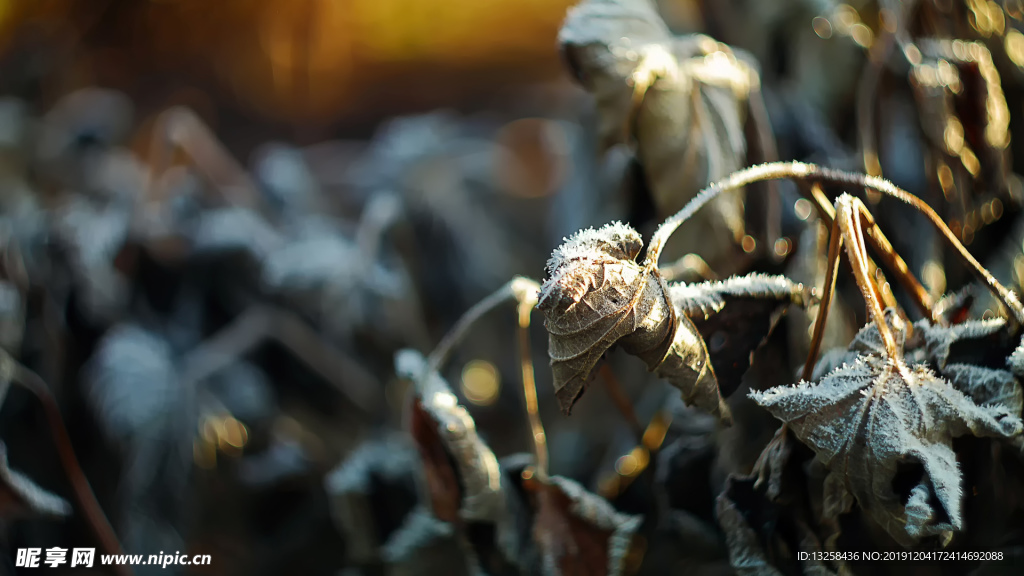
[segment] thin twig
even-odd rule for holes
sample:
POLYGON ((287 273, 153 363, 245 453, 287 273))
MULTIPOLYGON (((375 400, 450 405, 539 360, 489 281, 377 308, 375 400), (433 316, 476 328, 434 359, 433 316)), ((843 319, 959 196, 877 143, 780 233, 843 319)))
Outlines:
POLYGON ((894 337, 885 321, 884 311, 877 297, 877 287, 868 269, 866 248, 863 237, 863 230, 860 219, 861 211, 866 211, 866 207, 858 200, 844 193, 836 202, 837 215, 836 220, 844 237, 847 255, 850 261, 853 272, 866 304, 868 312, 878 329, 889 357, 897 357, 899 354, 894 337))
POLYGON ((185 151, 189 158, 199 171, 219 189, 225 200, 234 205, 251 208, 261 208, 261 200, 257 187, 250 176, 225 148, 193 110, 176 105, 160 114, 155 122, 153 139, 151 143, 149 165, 149 179, 146 195, 147 202, 157 202, 162 200, 163 191, 159 186, 159 179, 170 166, 174 151, 178 149, 185 151))
MULTIPOLYGON (((935 324, 941 323, 941 316, 935 309, 934 299, 910 270, 903 258, 899 255, 877 225, 875 218, 866 210, 863 215, 866 220, 867 243, 871 246, 872 251, 877 254, 885 266, 896 275, 898 281, 908 293, 921 313, 935 324)), ((811 201, 816 208, 820 217, 827 226, 831 227, 835 217, 835 211, 824 192, 819 182, 815 182, 808 188, 801 186, 801 194, 811 201)), ((869 258, 868 263, 871 268, 870 272, 874 275, 876 266, 873 260, 869 258)), ((886 299, 888 306, 895 302, 891 297, 886 299)), ((885 293, 878 293, 879 298, 884 298, 885 293)))
MULTIPOLYGON (((20 385, 34 395, 42 404, 56 449, 63 468, 69 480, 76 500, 103 553, 109 555, 119 555, 124 552, 110 523, 103 511, 79 463, 56 401, 45 382, 33 371, 8 357, 4 361, 14 363, 14 377, 12 381, 20 385)), ((127 566, 113 566, 116 573, 122 576, 131 576, 132 570, 127 566)))
POLYGON ((469 329, 485 314, 499 305, 507 301, 519 298, 519 294, 538 289, 537 283, 529 279, 517 276, 477 303, 464 313, 428 357, 427 367, 428 373, 439 371, 440 367, 446 362, 453 349, 463 340, 469 329))
POLYGON ((602 362, 600 369, 600 374, 605 384, 605 389, 610 398, 624 418, 635 436, 635 441, 639 444, 642 440, 644 431, 636 414, 632 404, 610 366, 607 362, 602 362))
POLYGON ((802 380, 809 381, 813 374, 813 370, 818 356, 831 303, 835 290, 835 283, 838 273, 840 252, 843 240, 838 224, 833 220, 831 227, 827 268, 821 293, 818 312, 814 326, 807 359, 802 372, 802 380))
POLYGON ((182 380, 186 385, 194 385, 229 365, 264 341, 272 339, 285 347, 365 414, 374 414, 379 401, 375 377, 355 359, 326 343, 300 318, 291 312, 263 305, 256 305, 251 307, 189 354, 185 359, 182 380))
POLYGON ((535 473, 538 481, 546 483, 548 479, 548 454, 546 436, 540 416, 529 335, 531 313, 537 302, 537 290, 531 290, 527 292, 521 291, 518 304, 518 330, 520 362, 526 408, 531 430, 531 434, 536 460, 536 468, 535 473))

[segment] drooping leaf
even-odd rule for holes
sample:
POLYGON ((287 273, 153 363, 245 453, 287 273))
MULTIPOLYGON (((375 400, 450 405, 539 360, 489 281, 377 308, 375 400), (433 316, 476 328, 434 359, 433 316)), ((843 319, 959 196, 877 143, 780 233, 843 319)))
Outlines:
MULTIPOLYGON (((846 493, 854 495, 862 508, 898 542, 907 546, 924 537, 962 529, 962 481, 951 439, 962 435, 1012 437, 1022 432, 1021 418, 1000 404, 980 406, 925 365, 872 352, 859 352, 853 362, 846 363, 816 381, 750 393, 755 401, 791 427, 799 439, 812 449, 831 472, 826 485, 840 492, 827 497, 843 501, 846 493)), ((869 331, 863 330, 851 350, 871 342, 869 331)), ((906 333, 893 326, 902 347, 906 333)))
POLYGON ((546 576, 618 576, 622 574, 637 531, 643 518, 619 513, 600 497, 586 490, 576 482, 554 475, 545 483, 533 477, 524 479, 524 488, 533 496, 534 514, 533 536, 541 552, 541 566, 546 576))
MULTIPOLYGON (((570 10, 558 37, 572 72, 581 84, 596 97, 600 119, 600 134, 604 147, 634 139, 637 154, 660 214, 673 214, 705 186, 728 175, 746 163, 746 143, 743 130, 748 94, 759 83, 757 70, 727 46, 703 35, 673 37, 649 0, 586 0, 570 10), (649 86, 638 103, 634 95, 635 85, 649 86)), ((743 195, 732 195, 716 198, 709 215, 693 222, 683 234, 693 240, 705 239, 704 248, 711 249, 719 243, 706 241, 712 237, 728 246, 743 233, 743 195)))
POLYGON ((733 390, 749 365, 751 353, 758 348, 787 304, 806 302, 804 288, 783 278, 756 275, 701 285, 666 284, 657 269, 648 269, 634 261, 643 245, 638 233, 624 224, 612 223, 598 230, 590 229, 579 232, 555 250, 548 264, 548 277, 541 289, 538 307, 545 315, 556 395, 564 412, 568 412, 582 393, 601 357, 615 344, 646 362, 648 368, 681 390, 685 401, 728 421, 729 412, 722 399, 718 386, 733 390), (715 355, 709 354, 706 336, 715 344, 715 355), (721 361, 724 379, 718 378, 716 361, 721 361))
POLYGON ((489 521, 497 523, 503 518, 504 499, 499 467, 495 455, 479 437, 473 420, 464 407, 459 405, 456 397, 439 373, 427 373, 426 359, 415 350, 402 350, 396 356, 396 373, 413 381, 417 397, 413 403, 411 417, 411 431, 423 460, 427 486, 430 494, 433 513, 440 519, 448 522, 471 521, 489 521))
POLYGON ((789 305, 807 306, 809 298, 808 290, 782 276, 752 274, 744 277, 734 277, 721 281, 689 285, 683 284, 670 284, 670 297, 677 310, 682 310, 691 320, 706 343, 712 367, 722 394, 727 396, 733 392, 750 366, 753 354, 766 340, 789 305))
POLYGON ((133 324, 122 324, 108 330, 84 368, 85 388, 87 399, 107 438, 115 444, 123 463, 118 494, 123 516, 114 523, 130 537, 125 540, 126 551, 136 553, 182 544, 186 515, 185 500, 193 462, 193 445, 197 419, 195 398, 179 380, 173 351, 167 340, 157 333, 133 324))

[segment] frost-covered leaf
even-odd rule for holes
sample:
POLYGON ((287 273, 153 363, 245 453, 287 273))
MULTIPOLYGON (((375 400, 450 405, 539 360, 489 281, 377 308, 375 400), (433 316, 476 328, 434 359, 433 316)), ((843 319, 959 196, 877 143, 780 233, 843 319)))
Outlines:
POLYGON ((806 305, 809 295, 804 287, 782 276, 752 274, 747 276, 730 278, 720 281, 688 285, 684 284, 669 284, 669 291, 673 304, 690 318, 706 344, 712 367, 722 394, 727 396, 733 392, 750 366, 753 354, 767 339, 789 304, 806 305))
POLYGON ((116 444, 122 464, 118 495, 123 516, 115 525, 133 537, 125 542, 129 552, 140 553, 181 541, 187 508, 185 503, 193 460, 193 442, 197 424, 195 399, 192 392, 180 383, 173 352, 167 340, 160 335, 133 324, 121 324, 109 330, 100 341, 96 350, 84 368, 86 397, 106 436, 116 444))
MULTIPOLYGON (((600 117, 600 136, 605 147, 630 139, 636 142, 636 155, 652 191, 656 207, 665 215, 674 213, 700 190, 746 164, 746 145, 743 129, 748 94, 759 81, 756 69, 727 46, 703 35, 673 37, 649 0, 586 0, 570 10, 560 32, 559 40, 574 75, 596 98, 600 117), (634 85, 649 86, 640 102, 634 100, 634 85)), ((711 237, 728 245, 743 232, 743 195, 728 195, 715 199, 708 219, 697 221, 682 233, 707 242, 711 237)))
POLYGON ((111 329, 105 336, 86 368, 88 398, 106 433, 113 439, 129 440, 145 429, 179 416, 177 410, 180 405, 181 390, 178 385, 174 358, 169 343, 159 335, 135 325, 125 324, 111 329))
POLYGON ((72 271, 86 311, 98 319, 113 320, 127 303, 127 281, 114 265, 116 257, 129 235, 130 212, 127 206, 113 203, 102 205, 81 196, 75 196, 54 214, 53 232, 59 245, 67 251, 72 271))
POLYGON ((206 210, 201 213, 191 234, 192 247, 195 252, 202 255, 239 251, 249 253, 257 260, 265 258, 274 250, 280 248, 284 241, 280 233, 257 213, 251 209, 233 206, 206 210))
POLYGON ((546 484, 533 477, 524 479, 524 488, 533 496, 534 516, 533 536, 541 551, 541 567, 546 576, 618 576, 622 574, 637 531, 643 518, 620 513, 604 500, 573 481, 559 476, 552 476, 546 484))
POLYGON ((601 357, 615 344, 645 361, 650 369, 682 391, 684 401, 727 420, 729 412, 718 390, 723 380, 718 378, 715 360, 722 362, 724 383, 732 390, 749 365, 750 355, 759 346, 788 302, 804 303, 804 288, 781 277, 753 276, 690 286, 679 284, 666 285, 657 269, 650 270, 634 261, 643 244, 638 233, 624 224, 612 223, 598 230, 590 229, 579 232, 555 250, 548 264, 548 277, 542 287, 538 307, 545 315, 556 395, 564 412, 568 412, 580 395, 601 357), (705 335, 715 344, 715 354, 709 354, 705 335))
MULTIPOLYGON (((1007 328, 1005 320, 997 319, 980 321, 970 320, 948 326, 934 326, 925 319, 914 323, 912 339, 906 340, 906 331, 899 327, 904 322, 889 308, 886 312, 886 321, 895 327, 894 331, 907 362, 924 364, 930 367, 955 388, 967 395, 978 405, 1002 405, 1012 414, 1020 414, 1024 400, 1019 379, 1005 367, 1014 336, 1007 328)), ((884 347, 876 325, 871 322, 860 330, 848 350, 832 350, 822 356, 815 368, 812 378, 817 379, 843 364, 855 362, 859 354, 884 354, 884 347)))
POLYGON ((440 519, 448 522, 467 521, 482 521, 499 522, 503 517, 504 500, 500 471, 495 455, 479 436, 473 420, 465 408, 459 405, 456 397, 442 377, 436 372, 428 373, 426 359, 414 350, 401 350, 395 357, 396 372, 414 383, 417 399, 413 402, 410 425, 412 434, 423 459, 427 486, 430 494, 433 513, 440 519))
MULTIPOLYGON (((332 517, 340 532, 344 534, 349 558, 355 562, 370 562, 382 555, 382 548, 401 527, 409 524, 409 517, 417 505, 418 496, 417 477, 422 473, 415 448, 403 438, 389 436, 384 438, 364 443, 332 471, 325 476, 324 482, 326 491, 330 498, 332 517)), ((411 537, 407 534, 398 541, 408 541, 411 537)), ((391 543, 405 550, 409 547, 391 543)))
POLYGON ((808 382, 751 393, 752 398, 789 426, 801 441, 811 447, 830 471, 830 486, 853 494, 863 509, 899 542, 907 546, 924 537, 962 529, 962 482, 951 439, 962 435, 1012 437, 1022 432, 1021 420, 1001 405, 980 406, 922 364, 906 364, 902 358, 890 358, 874 353, 863 353, 853 362, 842 365, 816 383, 808 382))
MULTIPOLYGON (((47 516, 68 516, 71 512, 71 506, 63 499, 45 490, 34 483, 26 476, 9 468, 7 457, 6 445, 0 441, 0 518, 5 519, 19 518, 38 515, 47 516)), ((0 388, 0 402, 3 397, 3 390, 0 388)))

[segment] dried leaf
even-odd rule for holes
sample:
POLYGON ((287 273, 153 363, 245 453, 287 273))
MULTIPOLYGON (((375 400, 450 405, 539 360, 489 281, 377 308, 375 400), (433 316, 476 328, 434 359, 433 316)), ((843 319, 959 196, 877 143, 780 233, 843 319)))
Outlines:
POLYGON ((524 488, 534 496, 535 513, 533 533, 535 541, 541 550, 543 572, 549 576, 617 576, 622 574, 636 533, 643 518, 619 513, 610 504, 573 481, 559 476, 552 476, 547 484, 532 477, 524 479, 524 488))
POLYGON ((555 250, 548 264, 548 278, 542 287, 538 306, 545 314, 556 395, 564 412, 568 412, 581 394, 603 354, 616 344, 645 361, 649 368, 681 390, 685 401, 728 421, 729 413, 718 388, 724 382, 731 391, 749 366, 750 354, 759 346, 786 304, 793 302, 801 304, 806 300, 803 288, 783 278, 758 275, 690 286, 682 284, 666 285, 658 270, 649 270, 634 261, 643 244, 638 233, 624 224, 612 223, 598 230, 590 229, 579 232, 555 250), (696 321, 717 346, 711 356, 696 321), (722 362, 724 381, 717 377, 715 359, 722 362))
POLYGON ((753 354, 767 339, 790 303, 804 306, 808 303, 809 295, 803 286, 781 276, 753 274, 747 276, 729 278, 725 280, 691 285, 671 283, 669 291, 673 304, 690 318, 706 343, 712 367, 722 394, 727 396, 734 391, 752 362, 753 354))
MULTIPOLYGON (((332 517, 339 530, 344 534, 348 558, 357 563, 371 562, 380 557, 383 547, 402 526, 409 524, 409 517, 417 505, 417 478, 422 473, 415 448, 403 438, 389 436, 362 444, 336 468, 325 476, 324 485, 330 500, 332 517)), ((392 541, 393 546, 403 549, 409 548, 392 541)), ((404 535, 398 542, 408 541, 404 535)))
MULTIPOLYGON (((1001 405, 980 406, 922 363, 907 364, 902 358, 889 358, 874 352, 860 352, 852 363, 846 363, 817 381, 751 393, 753 399, 791 427, 799 439, 812 448, 830 471, 828 484, 842 493, 827 496, 841 500, 847 491, 855 496, 861 507, 903 545, 911 545, 922 537, 962 529, 961 478, 951 440, 961 435, 1011 437, 1021 433, 1021 419, 1001 405)), ((876 345, 869 330, 864 329, 850 350, 873 349, 876 345)), ((889 317, 901 345, 906 335, 889 317)))
POLYGON ((416 351, 403 350, 396 354, 395 366, 398 374, 413 381, 417 397, 413 403, 411 417, 411 431, 422 456, 433 513, 441 520, 454 523, 461 521, 488 521, 498 523, 503 519, 504 499, 499 466, 495 455, 478 436, 474 422, 442 377, 437 372, 427 373, 426 359, 416 351))
MULTIPOLYGON (((757 70, 727 46, 703 35, 673 37, 649 0, 586 0, 569 11, 558 38, 574 75, 596 97, 600 115, 600 135, 605 148, 628 139, 636 139, 636 154, 650 185, 657 208, 665 215, 674 213, 707 184, 719 180, 746 164, 746 144, 743 131, 748 94, 759 83, 757 70), (635 88, 644 91, 639 102, 634 95, 635 88)), ((738 194, 716 198, 708 222, 697 221, 683 233, 695 240, 703 238, 708 249, 714 245, 710 238, 722 240, 728 246, 743 233, 743 196, 738 194)))
MULTIPOLYGON (((21 518, 33 515, 56 516, 68 516, 71 512, 71 506, 63 499, 45 490, 34 483, 26 476, 9 468, 7 457, 6 445, 0 441, 0 518, 5 519, 21 518)), ((0 388, 0 402, 4 391, 0 388)))

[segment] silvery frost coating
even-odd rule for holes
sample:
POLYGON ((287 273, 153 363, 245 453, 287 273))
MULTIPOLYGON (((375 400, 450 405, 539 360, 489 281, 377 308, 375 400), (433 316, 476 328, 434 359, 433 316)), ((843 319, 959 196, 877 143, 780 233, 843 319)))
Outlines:
MULTIPOLYGON (((607 148, 619 143, 635 144, 635 156, 644 173, 657 208, 664 216, 675 212, 707 185, 721 179, 747 164, 747 144, 744 133, 749 93, 759 83, 755 60, 705 35, 673 36, 650 0, 586 0, 570 9, 559 33, 559 43, 578 82, 596 99, 601 145, 607 148), (634 98, 634 88, 638 84, 649 85, 640 102, 634 98)), ((714 262, 730 254, 719 246, 732 246, 744 230, 744 200, 740 193, 716 197, 709 211, 694 220, 680 233, 689 244, 703 241, 707 260, 714 262)))
POLYGON ((435 425, 436 433, 455 466, 462 492, 458 514, 461 519, 469 521, 487 521, 500 523, 504 517, 505 502, 497 458, 487 445, 480 439, 473 420, 464 407, 458 404, 457 398, 438 372, 428 372, 426 359, 417 351, 406 349, 396 353, 395 364, 397 374, 413 382, 420 405, 435 425))
POLYGON ((1012 437, 1022 433, 1020 415, 1001 403, 979 404, 934 371, 928 349, 919 339, 931 340, 931 351, 942 356, 940 332, 934 331, 927 337, 929 326, 919 322, 912 341, 908 343, 903 325, 892 313, 886 316, 901 349, 908 346, 907 359, 888 357, 879 347, 877 327, 866 326, 850 346, 851 357, 816 381, 750 393, 751 398, 785 423, 803 443, 812 448, 831 473, 826 480, 826 502, 838 502, 837 509, 825 510, 830 515, 850 510, 851 497, 900 544, 910 545, 925 537, 962 529, 962 481, 951 439, 966 435, 981 437, 1012 437), (920 480, 906 493, 895 493, 893 485, 898 472, 920 468, 920 480))
MULTIPOLYGON (((542 560, 542 567, 546 576, 559 576, 570 573, 561 569, 566 555, 586 556, 586 551, 582 549, 588 545, 605 547, 607 565, 604 573, 608 576, 620 576, 623 572, 624 562, 635 535, 642 523, 642 517, 620 513, 606 501, 588 491, 573 480, 558 476, 552 476, 550 484, 540 488, 549 490, 552 495, 546 502, 557 509, 541 510, 538 514, 537 536, 541 546, 545 548, 542 560), (548 513, 565 514, 581 521, 582 526, 570 527, 571 521, 554 521, 543 516, 548 513), (569 528, 569 534, 559 533, 557 528, 569 528), (595 537, 590 542, 580 542, 587 537, 595 537)), ((592 573, 600 573, 600 567, 593 567, 592 573)))
POLYGON ((728 421, 730 414, 722 398, 714 364, 720 357, 722 367, 736 382, 749 365, 751 353, 761 344, 787 303, 806 303, 804 288, 784 278, 759 275, 691 285, 665 283, 656 267, 645 267, 635 261, 643 245, 639 234, 627 225, 615 222, 598 229, 588 229, 579 232, 555 250, 547 266, 548 277, 542 286, 537 307, 545 314, 556 396, 567 413, 580 395, 602 356, 615 344, 646 362, 648 368, 680 389, 686 402, 728 421), (742 320, 744 330, 757 323, 757 341, 740 343, 709 353, 704 334, 739 335, 734 325, 742 320))

